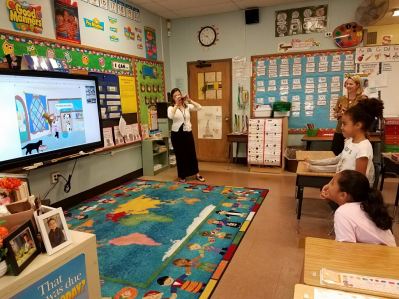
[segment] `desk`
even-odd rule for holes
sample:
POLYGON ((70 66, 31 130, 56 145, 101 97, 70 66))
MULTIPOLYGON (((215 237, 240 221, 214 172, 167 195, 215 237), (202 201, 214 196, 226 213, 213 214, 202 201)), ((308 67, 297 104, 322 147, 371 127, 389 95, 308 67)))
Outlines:
MULTIPOLYGON (((311 148, 311 143, 314 142, 332 142, 333 138, 333 136, 315 136, 311 137, 306 135, 304 135, 301 140, 302 141, 306 142, 306 150, 310 150, 311 148)), ((371 143, 381 143, 381 137, 379 136, 373 135, 368 137, 371 143)))
POLYGON ((231 133, 227 134, 227 140, 229 144, 229 159, 230 163, 232 160, 234 163, 233 148, 233 143, 236 143, 236 153, 235 158, 236 156, 236 161, 238 160, 238 156, 239 146, 240 143, 244 143, 245 145, 245 152, 247 152, 248 138, 248 134, 246 133, 231 133))
POLYGON ((320 270, 324 268, 335 271, 370 276, 385 278, 399 279, 399 249, 395 247, 391 247, 379 245, 355 243, 338 242, 333 240, 315 238, 307 237, 305 243, 304 276, 304 283, 310 285, 336 289, 353 292, 354 291, 379 296, 394 298, 399 298, 395 295, 375 291, 351 288, 332 285, 321 285, 320 280, 320 270))
MULTIPOLYGON (((321 188, 329 182, 335 173, 311 172, 307 170, 306 162, 302 161, 299 161, 296 173, 297 174, 296 181, 296 205, 297 219, 300 220, 301 214, 304 187, 308 187, 321 188)), ((321 152, 315 151, 299 151, 299 156, 297 151, 297 157, 304 159, 304 158, 315 159, 321 159, 335 157, 334 153, 330 151, 321 152)))
POLYGON ((333 298, 333 295, 335 295, 334 298, 342 298, 343 295, 346 295, 345 299, 346 299, 350 296, 354 296, 349 298, 353 298, 354 299, 380 299, 384 297, 367 296, 369 295, 360 294, 349 292, 340 291, 323 288, 315 287, 307 285, 301 284, 296 284, 295 286, 294 299, 314 299, 314 294, 316 289, 317 290, 321 292, 328 292, 328 298, 333 298))
MULTIPOLYGON (((392 159, 391 153, 382 153, 382 158, 383 162, 382 163, 381 174, 381 178, 380 191, 384 190, 383 189, 384 182, 386 175, 386 173, 392 173, 396 175, 397 176, 399 176, 399 162, 392 159)), ((395 205, 394 216, 396 213, 396 209, 398 205, 399 201, 399 183, 398 183, 396 195, 395 200, 395 205)))

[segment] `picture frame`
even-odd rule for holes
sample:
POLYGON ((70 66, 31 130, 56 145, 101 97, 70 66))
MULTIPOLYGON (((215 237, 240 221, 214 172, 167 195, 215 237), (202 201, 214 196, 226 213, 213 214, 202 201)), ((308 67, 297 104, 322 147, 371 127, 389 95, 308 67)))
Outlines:
POLYGON ((36 256, 40 254, 40 248, 32 222, 28 220, 7 236, 3 241, 3 246, 7 248, 7 252, 6 261, 10 268, 11 275, 18 275, 34 260, 36 256))
POLYGON ((73 242, 64 216, 62 208, 54 208, 44 207, 47 212, 40 214, 36 214, 35 216, 37 219, 38 228, 41 234, 44 245, 49 256, 69 245, 73 242))

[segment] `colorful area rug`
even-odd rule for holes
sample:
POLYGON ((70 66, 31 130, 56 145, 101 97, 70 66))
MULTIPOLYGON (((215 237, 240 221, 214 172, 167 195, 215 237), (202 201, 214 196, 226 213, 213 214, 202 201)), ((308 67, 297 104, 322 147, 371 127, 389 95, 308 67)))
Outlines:
POLYGON ((269 190, 197 184, 135 180, 94 198, 86 201, 66 212, 68 224, 72 229, 96 234, 102 293, 103 297, 159 299, 164 298, 205 298, 209 297, 237 248, 246 230, 267 194, 269 190))

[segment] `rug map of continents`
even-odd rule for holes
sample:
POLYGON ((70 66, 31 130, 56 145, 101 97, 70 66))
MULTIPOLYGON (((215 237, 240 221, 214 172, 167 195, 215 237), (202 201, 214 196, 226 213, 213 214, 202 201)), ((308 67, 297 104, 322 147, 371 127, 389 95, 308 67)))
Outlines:
POLYGON ((98 196, 85 201, 66 212, 68 225, 72 229, 96 234, 102 297, 115 298, 143 298, 147 299, 186 298, 205 298, 209 297, 221 275, 227 266, 250 223, 268 193, 267 189, 253 189, 238 187, 139 180, 134 180, 98 196))

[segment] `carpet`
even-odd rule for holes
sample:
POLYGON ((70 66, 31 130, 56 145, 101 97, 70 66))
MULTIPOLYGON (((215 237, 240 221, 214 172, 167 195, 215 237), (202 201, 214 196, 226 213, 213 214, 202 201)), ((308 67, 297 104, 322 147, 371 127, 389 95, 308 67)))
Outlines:
POLYGON ((65 212, 70 229, 96 234, 102 297, 118 298, 143 298, 147 299, 176 298, 205 298, 209 297, 237 248, 246 230, 267 194, 269 190, 238 187, 140 180, 134 180, 98 196, 85 201, 65 212))

